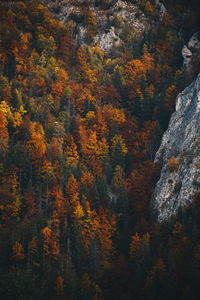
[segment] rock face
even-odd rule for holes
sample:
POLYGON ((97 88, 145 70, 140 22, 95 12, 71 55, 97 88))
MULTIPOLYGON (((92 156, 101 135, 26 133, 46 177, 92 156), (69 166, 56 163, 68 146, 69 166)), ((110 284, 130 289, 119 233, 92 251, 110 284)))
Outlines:
POLYGON ((183 62, 183 67, 189 72, 193 65, 200 61, 200 32, 198 32, 194 34, 193 35, 186 46, 185 44, 182 50, 183 62))
POLYGON ((183 67, 188 68, 188 67, 190 64, 192 57, 192 53, 190 49, 188 49, 188 48, 185 44, 184 47, 182 49, 183 63, 183 67))
POLYGON ((200 73, 196 79, 183 92, 178 95, 176 102, 176 110, 173 114, 170 121, 169 126, 163 137, 161 145, 156 155, 156 161, 160 162, 162 167, 161 171, 161 175, 155 189, 152 201, 152 209, 157 215, 158 221, 161 222, 169 219, 172 215, 177 213, 179 206, 184 207, 191 203, 193 195, 200 190, 200 73), (169 168, 169 159, 174 156, 177 165, 173 168, 169 168))
POLYGON ((119 45, 121 41, 118 35, 115 34, 115 32, 114 27, 111 27, 109 31, 106 33, 100 34, 100 33, 95 36, 95 40, 96 44, 100 46, 101 50, 108 51, 113 47, 115 41, 115 45, 119 45))
POLYGON ((160 19, 162 19, 162 18, 166 12, 166 9, 163 3, 162 3, 158 0, 155 1, 156 5, 156 6, 159 11, 160 19))

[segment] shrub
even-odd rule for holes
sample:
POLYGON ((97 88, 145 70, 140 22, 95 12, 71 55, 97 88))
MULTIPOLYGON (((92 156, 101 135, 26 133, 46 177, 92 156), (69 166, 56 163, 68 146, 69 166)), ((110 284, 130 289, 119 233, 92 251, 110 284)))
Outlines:
POLYGON ((115 16, 112 21, 112 25, 116 28, 121 28, 123 25, 123 21, 121 16, 115 16))
POLYGON ((174 192, 177 193, 179 192, 182 186, 182 183, 180 182, 176 182, 174 186, 174 192))
POLYGON ((167 162, 167 169, 171 172, 177 171, 179 167, 179 164, 177 160, 173 155, 167 162))
POLYGON ((148 0, 145 5, 144 10, 147 15, 153 15, 154 11, 154 7, 152 5, 148 0))

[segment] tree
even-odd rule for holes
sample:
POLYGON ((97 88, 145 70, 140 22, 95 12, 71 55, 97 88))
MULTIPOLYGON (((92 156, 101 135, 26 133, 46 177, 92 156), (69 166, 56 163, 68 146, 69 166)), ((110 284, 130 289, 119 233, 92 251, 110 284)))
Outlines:
POLYGON ((79 64, 79 66, 81 73, 82 78, 85 86, 92 89, 93 90, 97 83, 97 77, 96 70, 95 69, 91 69, 90 66, 87 61, 88 61, 88 58, 82 47, 80 47, 78 51, 77 56, 79 64))
POLYGON ((173 156, 167 161, 167 169, 171 172, 177 171, 179 167, 179 164, 177 159, 173 156))
POLYGON ((87 13, 87 30, 90 37, 93 37, 95 34, 97 30, 95 17, 92 11, 89 9, 87 13))
POLYGON ((59 259, 58 258, 59 252, 60 254, 58 243, 58 239, 56 235, 51 229, 47 226, 43 228, 41 232, 43 237, 43 244, 44 254, 47 259, 47 263, 52 258, 55 260, 59 259))
POLYGON ((102 256, 104 263, 111 263, 112 258, 114 253, 114 249, 112 240, 112 236, 113 236, 116 229, 115 227, 116 223, 115 221, 115 217, 113 215, 114 219, 110 221, 109 221, 107 217, 107 212, 101 207, 99 208, 100 224, 100 241, 102 256))
POLYGON ((166 289, 165 284, 166 286, 167 274, 167 269, 165 264, 162 258, 158 257, 156 264, 153 267, 149 272, 148 270, 148 274, 145 280, 145 295, 151 295, 152 299, 156 297, 163 298, 165 297, 166 289))
POLYGON ((69 164, 73 166, 77 165, 79 159, 79 155, 77 151, 77 147, 74 141, 74 139, 72 135, 70 133, 67 138, 66 152, 65 152, 67 156, 67 160, 69 164))
POLYGON ((110 105, 105 105, 102 110, 103 117, 104 117, 106 121, 109 126, 110 130, 115 125, 120 128, 121 126, 125 124, 126 120, 125 115, 123 109, 120 109, 116 108, 109 104, 110 105))
POLYGON ((21 94, 19 90, 18 90, 16 86, 16 83, 13 79, 11 87, 11 94, 12 98, 11 99, 11 103, 13 104, 14 108, 18 108, 19 110, 20 106, 24 105, 23 104, 21 94))
POLYGON ((167 109, 169 114, 171 115, 174 111, 175 107, 175 100, 178 92, 176 87, 173 85, 171 86, 169 86, 166 91, 165 102, 166 103, 164 103, 167 109))
POLYGON ((21 203, 21 198, 22 198, 19 192, 19 188, 20 188, 19 184, 19 180, 17 172, 18 171, 16 168, 12 168, 2 179, 3 186, 4 190, 3 194, 4 194, 2 206, 3 210, 3 216, 2 216, 4 220, 8 220, 12 219, 16 221, 20 221, 21 203))
POLYGON ((53 56, 55 49, 55 41, 53 37, 51 35, 49 38, 44 36, 45 35, 41 34, 38 39, 37 42, 37 48, 40 54, 41 53, 43 52, 45 56, 49 57, 53 56))
POLYGON ((22 245, 19 241, 16 241, 12 249, 13 253, 13 258, 17 261, 19 261, 24 260, 25 256, 24 251, 24 249, 22 245))
POLYGON ((45 95, 47 91, 47 89, 45 79, 42 75, 37 72, 35 72, 33 79, 32 79, 30 84, 31 88, 30 87, 31 92, 31 96, 40 97, 45 95))
POLYGON ((92 186, 93 181, 93 177, 91 173, 89 172, 84 172, 81 176, 80 182, 85 185, 89 188, 92 186))
POLYGON ((58 295, 63 295, 64 291, 64 280, 62 276, 60 274, 57 278, 56 283, 56 288, 55 286, 56 292, 58 295))
POLYGON ((51 222, 54 229, 58 232, 59 232, 60 225, 65 227, 67 224, 67 201, 63 196, 62 190, 60 188, 58 184, 55 184, 51 190, 49 194, 52 202, 52 211, 51 222))
POLYGON ((112 184, 114 188, 116 191, 120 191, 125 182, 124 179, 124 172, 121 166, 117 165, 115 169, 115 171, 113 175, 112 184))
POLYGON ((68 79, 68 75, 66 71, 64 69, 60 68, 57 73, 57 79, 56 81, 52 81, 51 90, 51 94, 57 99, 61 99, 59 98, 63 95, 68 79))
POLYGON ((148 0, 145 4, 144 10, 147 15, 152 15, 154 12, 154 8, 150 2, 148 0))
POLYGON ((119 165, 123 167, 124 165, 124 159, 128 151, 128 150, 123 139, 120 135, 115 135, 111 141, 112 141, 111 149, 112 151, 112 157, 114 165, 114 166, 119 165))
POLYGON ((130 245, 130 259, 133 260, 135 259, 138 252, 140 248, 141 244, 141 240, 137 232, 136 233, 136 234, 132 236, 131 242, 130 245))
POLYGON ((79 128, 80 141, 81 147, 81 152, 83 156, 85 162, 92 171, 95 176, 100 176, 102 172, 102 165, 101 158, 102 160, 105 156, 108 149, 106 142, 105 144, 105 139, 101 141, 98 142, 96 132, 94 131, 89 131, 88 135, 83 125, 82 127, 81 125, 79 128))
POLYGON ((112 75, 113 82, 115 87, 119 93, 121 92, 123 87, 125 83, 125 81, 123 71, 123 67, 118 65, 118 63, 114 68, 112 75))
POLYGON ((63 35, 65 36, 61 36, 59 41, 57 49, 57 53, 58 57, 59 57, 65 62, 68 64, 70 61, 69 55, 71 46, 71 41, 70 37, 69 32, 67 32, 63 35))
POLYGON ((46 151, 45 134, 43 128, 41 124, 36 122, 30 122, 30 132, 31 138, 27 143, 27 148, 29 152, 30 150, 31 156, 32 154, 33 163, 36 164, 43 158, 46 151))
POLYGON ((24 193, 24 198, 26 210, 26 216, 29 217, 35 214, 37 209, 37 205, 35 199, 35 194, 32 192, 28 192, 24 193))
POLYGON ((79 200, 79 184, 78 184, 76 179, 73 174, 72 174, 69 179, 67 183, 67 195, 70 207, 72 211, 73 212, 76 207, 79 200))
POLYGON ((33 237, 30 243, 30 251, 31 255, 32 255, 36 254, 37 250, 37 236, 33 236, 33 237))
POLYGON ((8 122, 6 118, 0 109, 0 155, 1 153, 2 157, 5 157, 6 152, 8 148, 8 143, 9 139, 8 130, 7 128, 8 122))

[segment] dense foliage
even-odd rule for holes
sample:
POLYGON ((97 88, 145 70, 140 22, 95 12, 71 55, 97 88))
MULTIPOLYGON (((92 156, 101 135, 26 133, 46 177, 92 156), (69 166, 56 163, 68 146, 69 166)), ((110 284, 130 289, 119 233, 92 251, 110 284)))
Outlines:
MULTIPOLYGON (((140 39, 130 31, 126 32, 125 50, 115 48, 108 54, 92 43, 96 21, 89 10, 86 15, 89 45, 79 45, 76 41, 76 20, 71 20, 66 26, 54 19, 48 10, 37 1, 5 2, 0 5, 0 237, 0 293, 3 299, 166 299, 170 296, 179 299, 186 299, 198 290, 200 258, 199 233, 199 195, 195 195, 195 206, 169 225, 161 228, 151 220, 149 207, 153 188, 159 171, 153 161, 162 133, 166 129, 169 118, 174 109, 175 97, 185 86, 186 80, 179 58, 182 41, 177 37, 175 21, 171 15, 165 14, 161 22, 140 39)), ((149 18, 154 18, 154 0, 142 8, 149 18)))

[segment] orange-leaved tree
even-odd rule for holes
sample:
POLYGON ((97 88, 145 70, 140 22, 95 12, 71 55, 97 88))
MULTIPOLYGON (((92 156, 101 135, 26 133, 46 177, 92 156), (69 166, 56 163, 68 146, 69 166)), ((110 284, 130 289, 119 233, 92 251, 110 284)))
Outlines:
POLYGON ((77 164, 79 159, 79 155, 77 149, 77 145, 75 144, 73 136, 70 133, 67 138, 67 142, 66 149, 67 160, 70 165, 75 166, 77 164))

